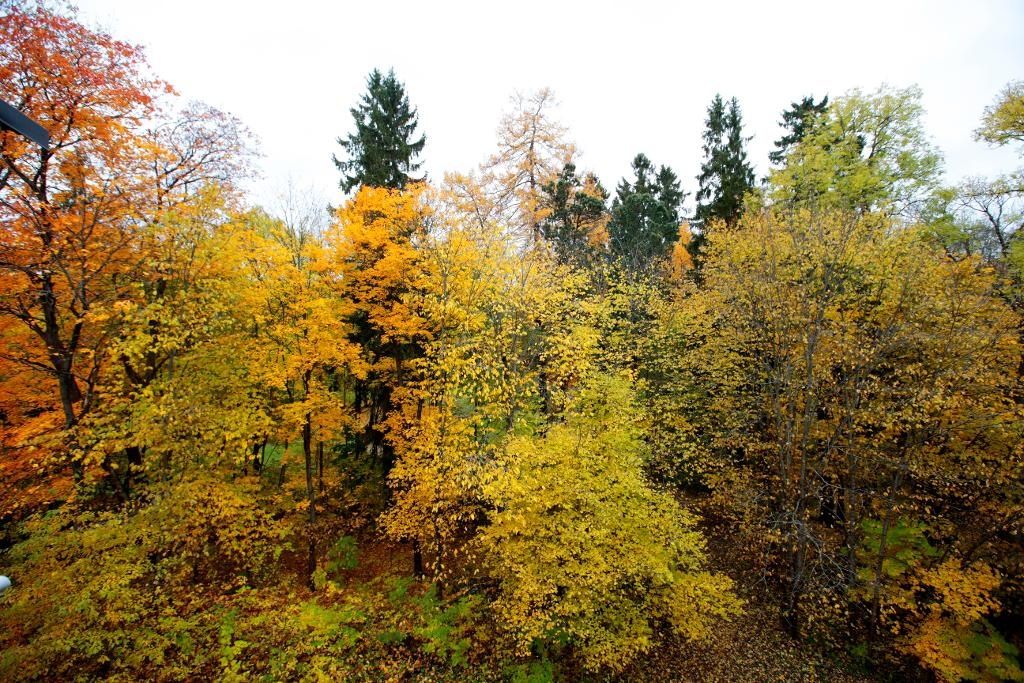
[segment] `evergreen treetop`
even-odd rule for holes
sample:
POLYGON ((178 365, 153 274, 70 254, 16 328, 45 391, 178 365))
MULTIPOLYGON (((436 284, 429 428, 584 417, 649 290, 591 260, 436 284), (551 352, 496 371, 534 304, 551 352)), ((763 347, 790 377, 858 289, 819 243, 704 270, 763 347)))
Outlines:
POLYGON ((375 68, 367 78, 367 92, 362 96, 360 104, 350 110, 355 122, 355 132, 338 139, 348 158, 343 160, 334 155, 334 163, 343 175, 339 186, 346 192, 363 185, 378 187, 403 188, 408 183, 423 179, 411 177, 423 164, 414 161, 422 152, 426 139, 424 135, 415 138, 418 117, 416 109, 411 107, 403 85, 396 78, 392 69, 385 75, 375 68))
POLYGON ((815 103, 813 96, 806 96, 799 102, 792 102, 790 108, 782 112, 782 121, 778 124, 788 132, 775 142, 775 150, 769 153, 769 159, 772 164, 779 165, 784 163, 786 155, 802 140, 813 125, 814 121, 825 113, 828 107, 829 99, 827 95, 819 102, 815 103))
POLYGON ((742 211, 743 196, 754 186, 754 174, 752 166, 747 160, 745 145, 749 138, 742 137, 742 117, 737 99, 733 97, 727 106, 717 93, 708 109, 703 148, 705 158, 698 181, 696 220, 704 227, 715 218, 733 223, 742 211))
POLYGON ((608 228, 612 255, 625 259, 633 269, 642 269, 659 258, 667 255, 678 236, 681 206, 686 195, 682 190, 677 176, 671 168, 663 165, 656 171, 652 162, 643 154, 637 154, 632 165, 635 178, 634 183, 622 178, 616 189, 616 196, 612 203, 611 218, 608 228))

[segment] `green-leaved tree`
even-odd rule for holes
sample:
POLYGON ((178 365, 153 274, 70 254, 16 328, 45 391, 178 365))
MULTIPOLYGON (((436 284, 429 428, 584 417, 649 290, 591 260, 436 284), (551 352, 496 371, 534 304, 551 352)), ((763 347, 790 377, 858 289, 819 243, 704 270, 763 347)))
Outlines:
POLYGON ((900 90, 883 86, 869 95, 854 89, 836 100, 786 156, 785 167, 771 172, 769 194, 773 201, 795 205, 836 208, 864 213, 877 211, 911 220, 918 217, 927 200, 937 188, 942 162, 941 155, 927 140, 922 123, 921 90, 915 86, 900 90))

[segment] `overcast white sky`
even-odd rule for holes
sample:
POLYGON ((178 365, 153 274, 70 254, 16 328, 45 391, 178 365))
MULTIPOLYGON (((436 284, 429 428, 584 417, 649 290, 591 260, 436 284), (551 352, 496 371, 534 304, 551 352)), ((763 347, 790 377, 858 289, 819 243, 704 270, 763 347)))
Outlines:
POLYGON ((923 89, 927 131, 943 152, 950 181, 966 175, 994 175, 1019 166, 1020 158, 1008 150, 993 151, 971 139, 983 109, 1007 82, 1024 78, 1024 3, 1017 0, 794 2, 519 1, 365 2, 174 0, 160 3, 135 0, 78 0, 82 22, 104 28, 118 38, 144 46, 155 73, 173 84, 184 97, 208 102, 241 118, 261 139, 263 178, 256 187, 256 199, 268 203, 288 176, 299 186, 317 188, 329 202, 341 200, 331 154, 339 149, 335 139, 353 129, 349 108, 357 103, 372 68, 394 69, 419 113, 421 130, 427 135, 423 166, 434 179, 451 170, 470 171, 495 150, 495 130, 513 92, 551 87, 561 103, 555 114, 582 151, 580 166, 595 171, 611 191, 638 151, 675 169, 692 199, 701 160, 700 140, 708 103, 717 91, 741 102, 751 161, 763 175, 783 108, 806 94, 837 96, 855 86, 871 92, 884 82, 899 88, 916 83, 923 89))

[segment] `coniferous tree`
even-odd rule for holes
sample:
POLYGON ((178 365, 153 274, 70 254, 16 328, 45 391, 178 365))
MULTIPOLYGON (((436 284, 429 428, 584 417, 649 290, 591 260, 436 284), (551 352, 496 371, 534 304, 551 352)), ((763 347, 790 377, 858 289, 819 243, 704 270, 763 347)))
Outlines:
POLYGON ((701 226, 706 226, 711 220, 719 219, 731 224, 738 218, 742 210, 743 196, 754 186, 754 172, 747 160, 745 144, 749 139, 742 136, 742 119, 737 99, 733 97, 727 106, 717 93, 708 109, 703 148, 705 157, 698 180, 696 219, 701 226))
POLYGON ((333 157, 334 163, 343 175, 340 186, 346 193, 362 185, 403 189, 407 183, 421 180, 411 176, 423 165, 413 161, 421 153, 425 144, 425 135, 415 136, 418 119, 416 108, 411 107, 403 85, 396 78, 392 69, 386 76, 375 68, 367 78, 367 90, 358 106, 350 110, 356 125, 356 131, 337 141, 347 153, 347 161, 333 157))
MULTIPOLYGON (((414 137, 419 118, 392 69, 386 76, 376 69, 367 77, 367 90, 358 106, 350 110, 356 125, 355 132, 337 140, 348 155, 348 161, 333 159, 343 176, 339 186, 346 192, 357 191, 349 203, 345 219, 358 226, 367 221, 376 229, 378 239, 385 238, 385 263, 405 262, 402 266, 381 277, 379 261, 369 257, 346 278, 350 282, 373 282, 372 296, 362 300, 348 320, 354 327, 349 339, 363 348, 374 363, 366 377, 355 380, 354 391, 356 412, 366 411, 366 425, 360 438, 366 451, 374 456, 385 474, 393 464, 393 449, 385 440, 380 424, 393 408, 392 391, 400 382, 402 362, 422 353, 413 334, 406 339, 389 329, 380 316, 372 314, 374 297, 395 311, 406 283, 400 280, 385 285, 391 277, 409 272, 408 238, 419 218, 408 209, 409 203, 396 193, 360 191, 363 187, 402 190, 409 184, 423 179, 410 177, 422 164, 413 162, 425 146, 425 136, 414 137), (389 224, 374 202, 409 214, 389 224), (380 359, 391 359, 394 373, 382 367, 380 359)), ((353 248, 367 250, 367 244, 357 242, 353 248)))
POLYGON ((557 259, 562 263, 584 266, 591 264, 597 254, 595 245, 602 242, 602 234, 608 218, 607 200, 609 195, 595 175, 589 174, 582 179, 577 174, 575 165, 567 162, 557 179, 544 185, 544 205, 548 212, 541 225, 541 231, 545 239, 551 243, 557 259))
POLYGON ((783 164, 788 153, 802 140, 813 125, 814 120, 826 112, 828 105, 828 95, 815 104, 813 96, 806 96, 799 102, 793 102, 788 110, 782 112, 782 121, 778 124, 788 132, 775 142, 775 150, 769 153, 769 159, 772 164, 779 165, 783 164))
POLYGON ((635 180, 632 184, 624 178, 617 187, 611 210, 611 220, 608 226, 610 246, 613 256, 623 259, 629 269, 642 270, 666 255, 678 237, 681 205, 686 195, 682 190, 677 176, 668 166, 662 166, 655 172, 654 164, 643 154, 638 154, 632 164, 635 180))

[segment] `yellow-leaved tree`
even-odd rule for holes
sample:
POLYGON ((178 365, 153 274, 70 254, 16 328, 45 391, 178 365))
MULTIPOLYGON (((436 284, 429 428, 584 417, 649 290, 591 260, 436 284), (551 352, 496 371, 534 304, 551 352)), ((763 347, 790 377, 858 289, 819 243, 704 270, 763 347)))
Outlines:
POLYGON ((567 642, 579 652, 588 669, 620 670, 656 644, 656 624, 666 621, 676 633, 694 641, 708 636, 715 621, 738 613, 741 603, 732 592, 730 578, 706 570, 703 537, 694 528, 695 518, 683 510, 671 494, 656 490, 643 476, 645 455, 638 408, 627 379, 600 374, 580 389, 565 421, 549 426, 544 433, 513 436, 482 487, 489 507, 488 523, 478 541, 489 572, 501 582, 495 608, 525 653, 535 641, 567 642))
MULTIPOLYGON (((997 295, 995 273, 974 260, 948 260, 918 229, 902 227, 880 214, 777 209, 747 213, 734 228, 722 228, 709 242, 703 290, 687 292, 662 319, 664 331, 654 336, 665 348, 647 376, 663 390, 655 408, 675 418, 658 432, 658 457, 668 459, 666 470, 697 486, 710 488, 715 509, 737 521, 751 548, 763 552, 765 574, 776 584, 784 619, 794 634, 818 630, 823 623, 839 624, 830 636, 861 643, 860 653, 872 657, 901 647, 893 638, 941 617, 952 625, 963 613, 928 609, 946 588, 937 567, 954 557, 982 577, 998 562, 1006 567, 1000 539, 1019 531, 1021 422, 1016 373, 1020 357, 1016 317, 997 295), (835 595, 843 595, 847 606, 836 609, 835 595)), ((966 600, 990 606, 988 581, 978 580, 966 600)), ((972 627, 989 633, 982 611, 972 627)), ((997 636, 984 646, 999 649, 997 636)))
POLYGON ((490 465, 503 435, 532 413, 538 394, 538 364, 544 343, 537 326, 554 299, 550 263, 541 253, 519 253, 500 224, 464 207, 462 188, 447 187, 433 195, 432 230, 421 235, 418 244, 418 278, 405 300, 415 317, 424 322, 425 340, 403 386, 395 389, 395 409, 387 420, 388 441, 395 449, 396 465, 390 476, 395 501, 382 520, 390 536, 414 542, 416 573, 424 571, 421 549, 427 549, 435 576, 441 573, 446 560, 471 534, 480 515, 479 469, 490 465))
MULTIPOLYGON (((246 365, 256 387, 272 390, 277 398, 274 412, 277 422, 273 436, 284 442, 300 437, 302 445, 306 498, 301 507, 307 511, 309 546, 307 570, 311 578, 316 564, 317 486, 313 483, 316 470, 323 471, 324 450, 342 439, 345 429, 354 427, 356 418, 348 411, 344 401, 345 388, 366 377, 366 364, 358 344, 352 340, 354 303, 337 292, 342 275, 330 246, 314 234, 300 234, 295 227, 264 216, 244 235, 245 278, 250 282, 247 307, 251 314, 252 330, 246 365)), ((257 441, 259 435, 244 431, 241 435, 257 441)))
POLYGON ((413 243, 423 231, 428 218, 428 207, 422 199, 424 185, 412 184, 402 190, 364 186, 337 212, 336 221, 325 236, 326 256, 336 274, 331 283, 336 296, 344 299, 351 308, 343 316, 349 325, 348 340, 358 346, 364 372, 353 385, 354 410, 359 421, 359 447, 369 452, 383 476, 389 471, 395 457, 384 437, 383 423, 393 408, 392 392, 405 383, 420 353, 419 344, 427 337, 424 322, 407 300, 418 278, 419 256, 413 243))

